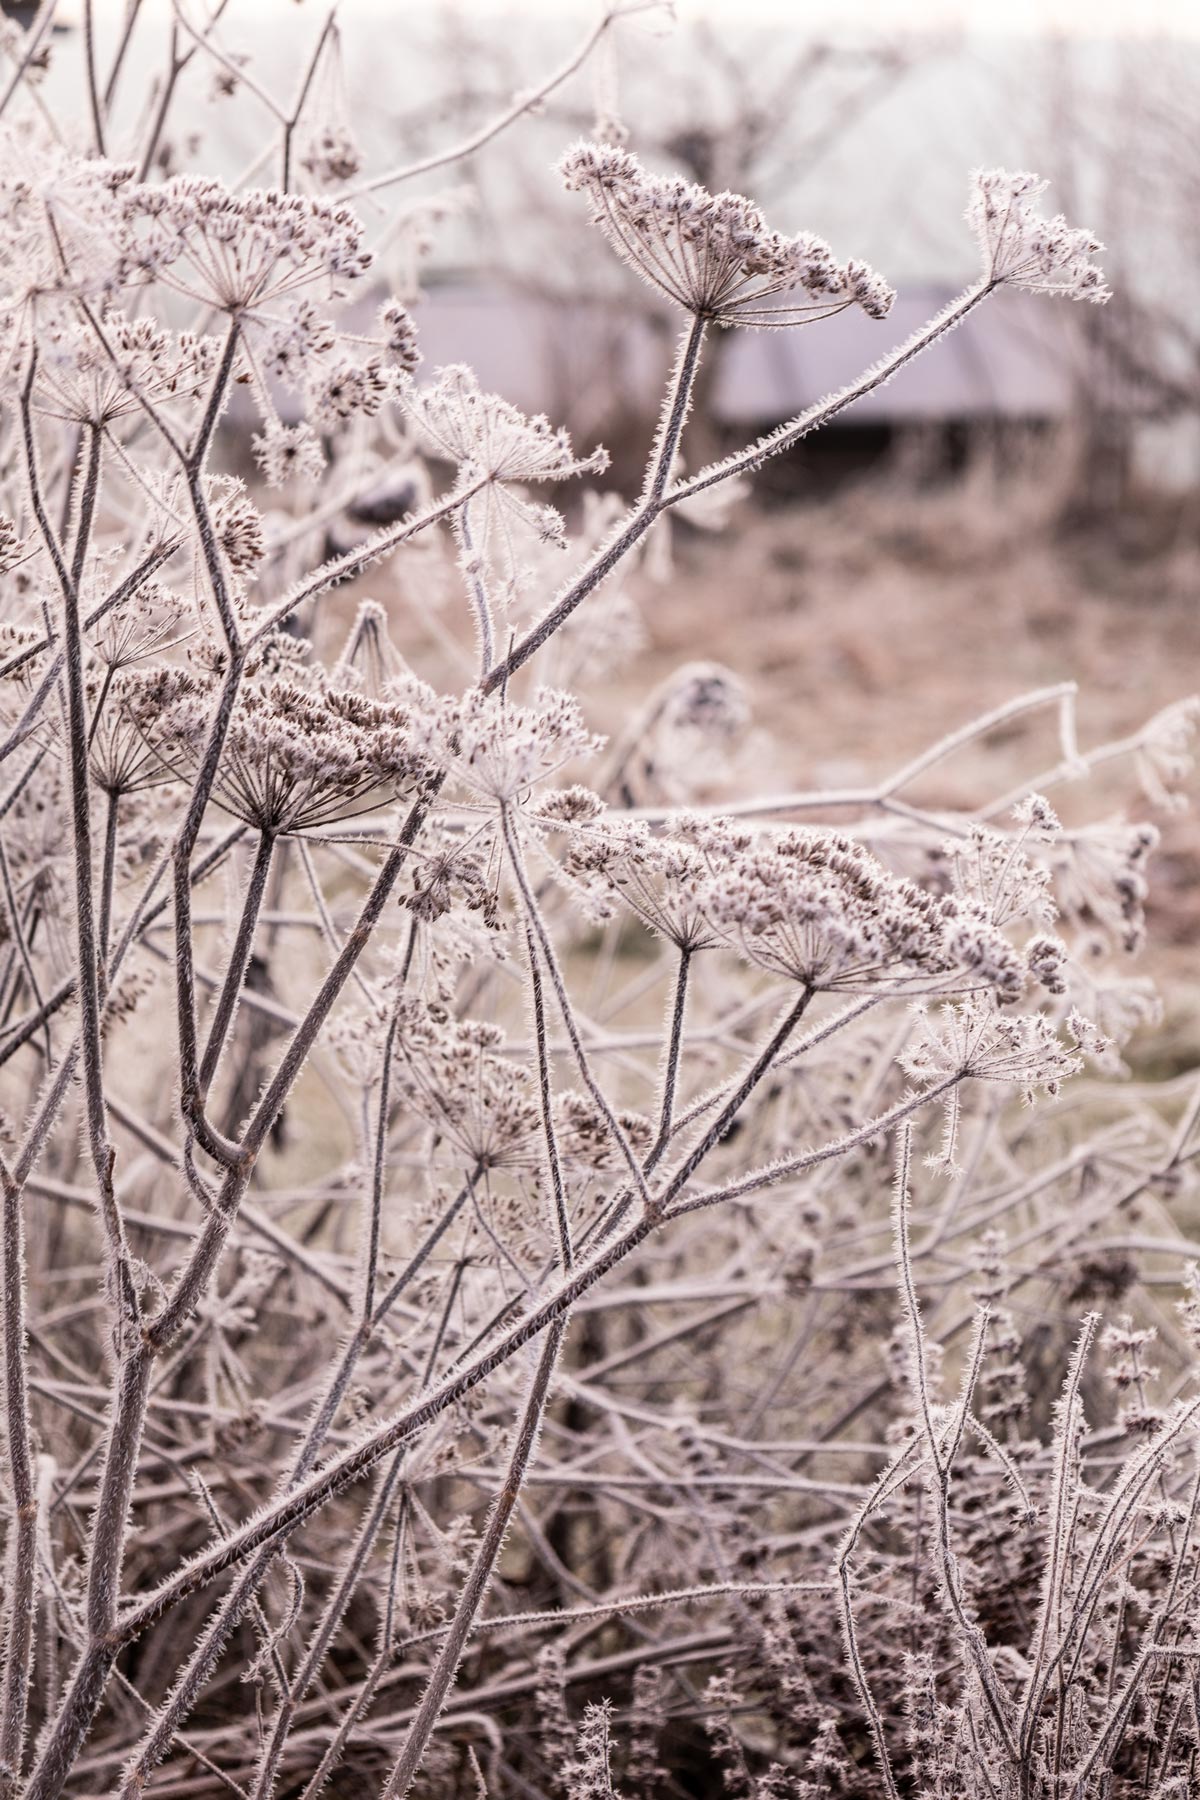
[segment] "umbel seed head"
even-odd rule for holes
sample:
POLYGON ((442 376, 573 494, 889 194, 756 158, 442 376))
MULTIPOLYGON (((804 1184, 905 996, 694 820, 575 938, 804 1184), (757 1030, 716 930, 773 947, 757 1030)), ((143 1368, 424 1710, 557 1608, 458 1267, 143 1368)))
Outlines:
POLYGON ((1046 220, 1036 206, 1049 183, 1033 174, 996 169, 974 173, 966 217, 980 244, 987 278, 997 284, 1005 282, 1033 291, 1061 294, 1071 299, 1103 304, 1112 296, 1101 271, 1088 259, 1104 247, 1087 229, 1071 228, 1061 214, 1046 220))
POLYGON ((557 165, 567 188, 588 195, 593 219, 615 249, 649 283, 686 312, 724 326, 786 327, 828 317, 854 304, 877 320, 887 316, 895 296, 888 284, 864 262, 838 263, 826 242, 807 232, 790 238, 768 228, 756 204, 730 191, 713 195, 695 183, 648 174, 633 154, 616 146, 580 142, 557 165))

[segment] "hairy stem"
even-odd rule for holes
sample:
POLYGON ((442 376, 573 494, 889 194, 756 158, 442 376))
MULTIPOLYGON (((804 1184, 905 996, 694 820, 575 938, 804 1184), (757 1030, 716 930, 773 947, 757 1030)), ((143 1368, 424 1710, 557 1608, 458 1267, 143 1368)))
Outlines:
POLYGON ((565 1313, 551 1326, 541 1350, 531 1386, 517 1424, 505 1478, 495 1502, 437 1658, 396 1763, 381 1792, 381 1800, 405 1800, 421 1764, 431 1736, 449 1694, 467 1640, 491 1580, 540 1430, 567 1322, 565 1313))
POLYGON ((199 1068, 199 1083, 202 1099, 207 1094, 219 1063, 250 962, 255 932, 269 875, 275 842, 272 833, 261 831, 259 838, 234 943, 199 1068))

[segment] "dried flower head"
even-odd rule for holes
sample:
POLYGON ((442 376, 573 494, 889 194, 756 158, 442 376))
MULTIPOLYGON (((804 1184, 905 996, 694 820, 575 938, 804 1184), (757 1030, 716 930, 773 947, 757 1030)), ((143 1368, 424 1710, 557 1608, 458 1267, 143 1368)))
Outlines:
POLYGON ((969 985, 989 986, 1007 1000, 1020 996, 1025 974, 1017 953, 982 909, 950 896, 940 899, 892 873, 855 842, 836 833, 792 830, 759 838, 723 872, 705 883, 698 898, 706 918, 723 940, 757 966, 820 991, 871 987, 900 991, 963 972, 969 985))
POLYGON ((707 919, 699 900, 705 884, 729 858, 710 844, 706 849, 677 835, 656 835, 644 821, 603 818, 573 831, 561 871, 586 915, 597 922, 611 917, 620 901, 651 930, 681 950, 696 951, 716 945, 721 939, 707 919))
POLYGON ((0 576, 8 575, 17 565, 22 555, 22 540, 16 524, 9 518, 0 514, 0 576))
POLYGON ((558 164, 567 189, 587 195, 593 218, 612 246, 648 283, 685 311, 719 324, 780 327, 811 322, 858 304, 871 318, 885 318, 895 297, 892 289, 866 264, 854 261, 839 265, 827 244, 808 232, 790 238, 768 229, 759 208, 742 196, 728 192, 712 195, 695 183, 648 174, 633 154, 614 145, 580 142, 558 164))
POLYGON ((921 1036, 900 1055, 901 1066, 914 1080, 936 1082, 952 1075, 1019 1086, 1027 1103, 1033 1104, 1040 1090, 1053 1098, 1064 1079, 1079 1072, 1084 1064, 1074 1020, 1068 1030, 1075 1047, 1065 1042, 1042 1012, 1012 1013, 1001 1011, 989 996, 970 996, 930 1012, 923 1003, 913 1008, 921 1036))
POLYGON ((362 247, 363 227, 348 207, 279 190, 232 191, 217 179, 181 174, 159 185, 132 184, 126 192, 123 279, 152 279, 169 269, 173 285, 193 299, 223 311, 256 314, 309 289, 332 293, 338 284, 360 278, 370 266, 370 254, 362 247))
POLYGON ((425 847, 411 852, 411 890, 401 901, 413 917, 429 925, 445 918, 457 904, 469 912, 479 914, 490 929, 498 929, 498 900, 487 856, 476 846, 464 843, 459 835, 431 828, 427 831, 425 847))
POLYGON ((91 684, 95 690, 89 760, 92 777, 102 791, 115 797, 175 779, 176 773, 163 749, 153 721, 195 692, 194 679, 184 670, 160 666, 146 671, 125 668, 91 684))
MULTIPOLYGON (((226 736, 226 746, 213 791, 218 802, 234 815, 272 835, 309 828, 368 811, 404 793, 413 793, 431 774, 430 765, 419 743, 412 707, 393 701, 379 701, 314 680, 305 682, 289 669, 242 684, 226 736)), ((207 740, 212 699, 207 682, 195 678, 164 712, 145 707, 142 725, 174 767, 185 770, 197 766, 207 740)))
POLYGON ((140 415, 144 401, 166 409, 180 402, 197 401, 206 393, 219 355, 219 343, 213 336, 187 332, 175 333, 147 318, 133 318, 104 298, 97 307, 95 330, 82 328, 81 319, 71 306, 40 303, 39 358, 32 398, 39 413, 67 422, 106 426, 119 419, 140 415))
POLYGON ((252 575, 266 553, 266 545, 261 516, 239 484, 228 484, 212 509, 213 530, 234 576, 245 577, 252 575))
POLYGON ((335 186, 353 179, 362 166, 361 152, 348 128, 344 125, 326 122, 316 128, 306 142, 300 163, 312 176, 317 185, 323 187, 335 186))
POLYGON ((349 356, 340 356, 315 371, 306 386, 310 417, 319 429, 331 434, 354 417, 374 418, 394 391, 396 374, 377 354, 358 362, 349 356))
MULTIPOLYGON (((555 1106, 555 1131, 560 1154, 569 1161, 597 1170, 610 1170, 620 1166, 620 1156, 614 1145, 611 1126, 589 1096, 575 1091, 568 1091, 557 1095, 555 1106)), ((654 1141, 654 1126, 644 1115, 624 1111, 618 1115, 618 1121, 634 1149, 644 1156, 654 1141)))
POLYGON ((273 487, 279 487, 291 480, 316 480, 324 470, 325 458, 320 443, 311 426, 303 421, 293 426, 285 426, 277 420, 268 420, 262 433, 254 436, 252 442, 255 459, 266 482, 273 487))
POLYGON ((1102 303, 1112 297, 1101 272, 1088 259, 1104 247, 1086 230, 1069 227, 1061 214, 1046 220, 1037 209, 1037 202, 1049 184, 1032 173, 995 169, 974 174, 966 217, 980 244, 986 277, 995 284, 1006 282, 1032 291, 1061 294, 1073 299, 1102 303))
POLYGON ((1141 734, 1136 760, 1137 771, 1144 793, 1155 804, 1169 810, 1179 810, 1186 805, 1186 799, 1178 790, 1195 766, 1194 738, 1200 713, 1200 700, 1193 696, 1165 708, 1150 721, 1141 734))
POLYGON ((391 300, 381 308, 379 318, 385 333, 385 348, 388 355, 399 369, 406 374, 412 373, 421 361, 421 353, 418 347, 416 326, 409 309, 398 301, 391 300))
POLYGON ((586 728, 578 701, 567 694, 539 688, 528 707, 514 706, 501 694, 487 695, 475 687, 459 701, 444 701, 428 740, 431 753, 468 789, 487 800, 506 802, 518 800, 577 758, 592 755, 601 749, 604 741, 586 728))
POLYGON ((588 473, 601 473, 608 465, 608 453, 601 447, 585 458, 575 456, 567 431, 554 428, 543 414, 528 417, 498 395, 481 391, 473 371, 460 364, 438 369, 434 382, 421 386, 410 378, 401 378, 401 399, 425 451, 457 464, 464 485, 484 487, 483 495, 466 499, 456 524, 461 566, 470 584, 483 582, 498 551, 502 575, 510 596, 520 585, 522 560, 511 539, 514 524, 523 538, 563 546, 566 540, 563 516, 552 506, 530 502, 519 489, 526 483, 559 482, 588 473))
POLYGON ((1113 822, 1076 830, 1057 847, 1055 861, 1056 887, 1065 919, 1094 936, 1115 939, 1128 954, 1140 948, 1145 932, 1144 904, 1148 891, 1146 869, 1160 838, 1154 825, 1113 822))
POLYGON ((1014 838, 976 824, 969 828, 964 840, 947 842, 942 849, 950 864, 956 892, 982 912, 994 925, 1005 926, 1027 919, 1046 927, 1056 918, 1050 871, 1027 854, 1025 845, 1035 828, 1025 809, 1018 809, 1023 822, 1014 838))
POLYGON ((400 1001, 395 1084, 414 1111, 480 1171, 537 1167, 541 1155, 540 1116, 528 1070, 503 1053, 504 1035, 498 1028, 478 1021, 453 1019, 438 1006, 411 999, 400 1001))
POLYGON ((585 473, 601 473, 608 464, 607 454, 601 449, 582 459, 575 456, 567 431, 554 428, 543 414, 529 417, 501 397, 481 390, 473 371, 461 364, 437 369, 433 383, 421 386, 409 380, 403 387, 404 406, 424 446, 435 455, 456 463, 468 478, 482 477, 494 484, 560 481, 585 473))
POLYGON ((268 328, 263 346, 263 359, 268 370, 275 378, 291 388, 300 388, 315 361, 335 349, 337 336, 331 321, 309 298, 302 298, 286 308, 282 318, 268 328))

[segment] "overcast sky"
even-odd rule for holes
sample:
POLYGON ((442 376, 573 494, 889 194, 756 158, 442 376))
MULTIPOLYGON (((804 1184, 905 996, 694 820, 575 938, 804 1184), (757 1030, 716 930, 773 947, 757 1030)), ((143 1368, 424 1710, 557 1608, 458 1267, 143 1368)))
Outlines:
MULTIPOLYGON (((795 29, 864 28, 894 32, 939 30, 952 27, 1034 35, 1063 31, 1085 35, 1177 35, 1200 38, 1200 0, 675 0, 681 20, 707 15, 785 23, 795 29)), ((596 16, 600 0, 453 0, 461 15, 508 13, 596 16)), ((398 17, 398 0, 342 0, 340 11, 348 23, 356 16, 398 17)), ((323 10, 323 0, 250 0, 255 12, 314 13, 323 10)), ((127 0, 98 0, 99 12, 120 16, 127 0)), ((191 0, 186 11, 199 23, 207 9, 201 0, 191 0)), ((60 0, 63 18, 79 15, 79 0, 60 0)), ((235 0, 229 11, 231 22, 245 12, 245 0, 235 0)), ((168 12, 173 0, 149 0, 149 9, 168 12)))
POLYGON ((1034 34, 1065 30, 1089 35, 1170 33, 1200 35, 1200 7, 1195 0, 680 0, 679 14, 757 14, 765 18, 826 25, 863 26, 892 31, 939 29, 948 25, 1034 34))
MULTIPOLYGON (((682 19, 707 15, 785 23, 795 29, 864 28, 893 32, 937 30, 952 27, 1037 35, 1061 31, 1090 35, 1200 35, 1200 0, 676 0, 676 13, 682 19)), ((597 11, 597 0, 455 0, 460 13, 476 11, 576 12, 582 18, 597 11)), ((343 0, 343 11, 376 4, 378 0, 343 0)))

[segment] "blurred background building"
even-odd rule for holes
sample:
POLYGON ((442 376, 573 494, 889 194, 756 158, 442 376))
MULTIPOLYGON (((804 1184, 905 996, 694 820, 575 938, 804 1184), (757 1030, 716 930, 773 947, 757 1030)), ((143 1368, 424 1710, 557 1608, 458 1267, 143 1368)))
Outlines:
MULTIPOLYGON (((822 446, 830 470, 920 441, 930 468, 957 466, 973 430, 990 439, 1069 426, 1080 504, 1102 510, 1138 484, 1180 493, 1200 483, 1200 171, 1193 138, 1200 79, 1200 16, 1177 4, 925 4, 900 8, 885 0, 800 8, 766 0, 682 0, 672 29, 665 4, 644 7, 607 34, 581 70, 491 151, 490 147, 405 189, 409 211, 385 233, 381 270, 391 287, 424 291, 419 315, 428 366, 469 358, 489 385, 621 450, 641 439, 649 374, 666 362, 674 325, 633 275, 615 265, 551 170, 566 143, 597 128, 620 129, 644 161, 756 197, 780 230, 811 229, 881 269, 900 291, 896 310, 883 326, 848 315, 807 331, 732 336, 714 350, 699 411, 712 444, 792 415, 890 347, 974 275, 974 247, 961 222, 966 176, 973 166, 1033 167, 1051 179, 1050 202, 1100 235, 1115 299, 1106 309, 1007 303, 970 322, 932 358, 856 408, 822 446)), ((601 9, 587 0, 439 0, 402 12, 380 0, 343 0, 338 55, 325 61, 312 110, 339 123, 368 174, 468 137, 568 56, 601 9)), ((184 74, 167 161, 187 162, 203 139, 203 164, 233 176, 252 168, 263 113, 254 97, 202 59, 184 74)), ((313 0, 232 0, 212 35, 229 60, 286 94, 326 11, 313 0)), ((207 0, 144 0, 125 80, 130 96, 151 91, 169 33, 208 22, 207 0)), ((116 36, 129 0, 95 0, 99 32, 116 36)), ((56 28, 78 23, 80 0, 60 0, 56 28)), ((66 56, 53 59, 47 82, 70 78, 66 56)), ((8 15, 38 11, 3 0, 8 15)))

